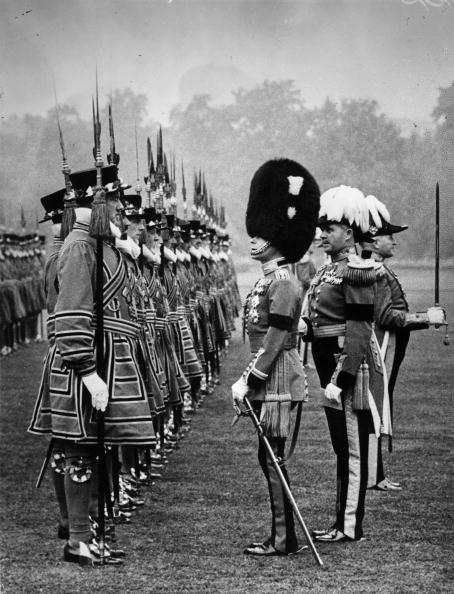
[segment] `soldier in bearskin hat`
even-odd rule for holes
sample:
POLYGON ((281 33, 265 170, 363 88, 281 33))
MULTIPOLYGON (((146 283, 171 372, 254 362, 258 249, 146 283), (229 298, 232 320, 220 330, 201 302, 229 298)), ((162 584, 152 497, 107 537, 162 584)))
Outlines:
MULTIPOLYGON (((246 299, 244 321, 249 337, 252 359, 240 378, 232 387, 233 401, 241 401, 247 395, 261 419, 261 423, 277 458, 283 459, 286 440, 290 433, 291 411, 295 403, 303 401, 306 390, 306 379, 303 366, 296 349, 298 322, 302 304, 300 287, 290 268, 290 264, 298 261, 307 249, 314 236, 319 206, 319 188, 311 174, 298 163, 287 159, 277 159, 266 162, 259 168, 252 179, 246 217, 246 228, 251 240, 251 257, 262 264, 263 277, 259 279, 246 299)), ((263 542, 253 542, 244 550, 245 554, 257 556, 289 555, 298 551, 292 507, 284 491, 270 457, 263 444, 259 441, 258 459, 268 484, 272 514, 271 533, 263 542)), ((283 474, 288 481, 286 468, 282 465, 283 474)))

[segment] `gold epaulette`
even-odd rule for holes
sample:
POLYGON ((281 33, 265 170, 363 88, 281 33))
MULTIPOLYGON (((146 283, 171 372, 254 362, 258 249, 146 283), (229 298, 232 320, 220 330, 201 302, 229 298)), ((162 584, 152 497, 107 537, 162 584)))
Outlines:
POLYGON ((348 256, 348 264, 344 271, 344 278, 349 285, 354 286, 370 286, 374 284, 376 280, 376 272, 373 260, 365 260, 354 255, 348 256))

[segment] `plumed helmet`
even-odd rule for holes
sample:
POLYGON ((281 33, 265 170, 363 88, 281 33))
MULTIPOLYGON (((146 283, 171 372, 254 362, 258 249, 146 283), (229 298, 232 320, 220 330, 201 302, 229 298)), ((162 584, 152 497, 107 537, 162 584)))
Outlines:
POLYGON ((347 225, 353 230, 356 241, 360 240, 363 234, 367 232, 369 228, 369 210, 363 192, 357 188, 344 185, 340 185, 329 189, 324 192, 321 197, 321 201, 318 225, 322 227, 332 223, 338 223, 347 225))
POLYGON ((383 235, 389 235, 401 232, 407 229, 408 225, 393 225, 390 220, 390 215, 385 204, 372 195, 365 196, 369 211, 369 221, 370 225, 368 231, 364 236, 364 241, 367 241, 371 242, 375 237, 383 235))
POLYGON ((246 214, 246 229, 250 237, 260 237, 268 241, 282 252, 283 256, 290 262, 297 262, 307 250, 314 237, 318 217, 320 193, 318 184, 308 170, 295 161, 287 159, 276 159, 265 162, 255 173, 251 182, 249 198, 246 214))

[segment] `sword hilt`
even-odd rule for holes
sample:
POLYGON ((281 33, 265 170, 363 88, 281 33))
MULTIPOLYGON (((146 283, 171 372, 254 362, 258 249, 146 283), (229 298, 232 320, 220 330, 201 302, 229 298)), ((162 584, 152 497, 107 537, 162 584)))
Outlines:
POLYGON ((238 400, 234 400, 233 407, 235 411, 235 416, 232 421, 231 424, 232 427, 237 423, 241 416, 242 417, 250 416, 251 410, 252 409, 245 407, 247 408, 242 409, 240 405, 240 401, 238 400))
POLYGON ((446 312, 444 309, 445 320, 442 324, 438 324, 434 327, 437 329, 441 327, 445 327, 445 333, 443 339, 443 343, 445 346, 449 346, 450 344, 449 331, 448 333, 449 328, 449 324, 446 320, 446 312))

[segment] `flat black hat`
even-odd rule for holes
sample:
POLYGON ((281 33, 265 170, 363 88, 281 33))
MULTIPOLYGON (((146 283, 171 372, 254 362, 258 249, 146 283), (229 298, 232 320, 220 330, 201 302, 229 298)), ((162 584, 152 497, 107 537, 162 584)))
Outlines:
MULTIPOLYGON (((97 169, 95 168, 88 169, 77 171, 70 174, 70 179, 74 189, 85 191, 90 187, 94 188, 97 183, 97 169)), ((117 165, 108 165, 102 167, 102 179, 103 187, 110 183, 117 181, 118 177, 117 165)))
POLYGON ((39 199, 46 213, 43 219, 38 222, 41 223, 51 220, 55 223, 61 222, 61 219, 64 207, 64 197, 66 193, 66 188, 61 189, 56 191, 39 199))
POLYGON ((128 194, 124 194, 121 198, 121 201, 125 207, 125 208, 129 208, 140 209, 142 205, 142 198, 140 194, 134 193, 126 193, 128 194))
POLYGON ((150 226, 156 225, 156 223, 158 216, 155 207, 147 207, 145 208, 144 209, 144 217, 147 225, 150 226))
POLYGON ((160 229, 162 225, 162 220, 161 215, 157 212, 155 207, 148 207, 144 209, 145 220, 148 227, 152 227, 154 226, 160 229))
POLYGON ((167 225, 169 229, 174 229, 176 224, 176 219, 175 215, 171 214, 167 214, 166 217, 167 225))
POLYGON ((178 224, 180 229, 180 233, 184 239, 188 239, 189 238, 191 229, 190 228, 190 223, 181 219, 178 219, 178 224))

